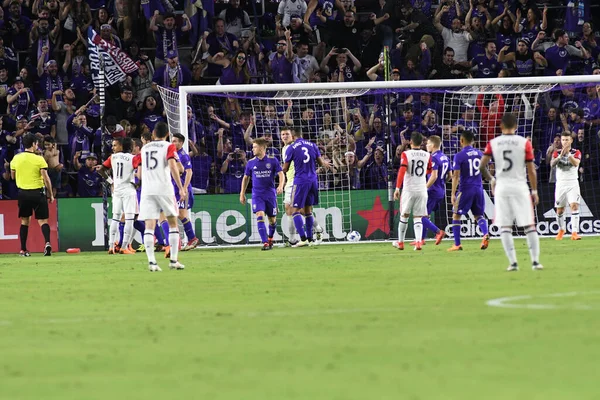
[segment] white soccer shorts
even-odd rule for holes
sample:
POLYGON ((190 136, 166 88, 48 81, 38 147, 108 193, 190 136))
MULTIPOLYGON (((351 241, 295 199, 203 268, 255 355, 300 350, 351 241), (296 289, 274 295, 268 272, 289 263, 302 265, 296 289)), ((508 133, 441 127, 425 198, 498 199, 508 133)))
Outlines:
POLYGON ((138 203, 136 194, 126 196, 121 196, 113 195, 112 204, 112 213, 120 216, 122 214, 129 214, 133 215, 139 213, 138 203))
POLYGON ((292 195, 293 185, 291 185, 284 188, 284 204, 286 204, 290 205, 291 203, 291 199, 292 195))
POLYGON ((533 207, 531 196, 528 189, 517 192, 509 193, 505 194, 501 193, 496 193, 495 198, 495 213, 494 224, 500 227, 505 226, 512 226, 515 222, 517 226, 522 227, 533 225, 535 222, 533 207))
POLYGON ((427 208, 428 192, 416 192, 402 191, 400 201, 400 206, 401 214, 410 214, 412 210, 413 216, 427 216, 427 208))
POLYGON ((579 204, 580 202, 580 188, 578 182, 574 182, 574 184, 563 184, 557 183, 555 189, 555 207, 562 208, 574 203, 579 204))
POLYGON ((178 209, 174 195, 142 195, 140 201, 140 212, 138 218, 140 220, 146 220, 159 219, 161 209, 166 217, 178 216, 178 209))

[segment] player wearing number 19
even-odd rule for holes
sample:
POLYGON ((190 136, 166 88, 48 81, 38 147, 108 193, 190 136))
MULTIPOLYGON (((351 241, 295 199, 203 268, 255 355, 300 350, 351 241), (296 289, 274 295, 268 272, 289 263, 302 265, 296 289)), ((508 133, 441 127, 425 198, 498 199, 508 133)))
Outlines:
POLYGON ((415 237, 415 250, 421 250, 422 243, 421 242, 423 229, 422 218, 426 217, 428 196, 427 185, 427 174, 431 174, 432 170, 431 158, 429 153, 420 149, 424 137, 418 131, 411 134, 410 144, 411 148, 403 152, 401 156, 401 164, 398 172, 396 188, 394 194, 394 200, 400 200, 400 219, 398 229, 398 241, 393 243, 394 247, 404 251, 404 242, 409 216, 412 211, 415 237), (399 192, 402 188, 402 194, 399 192))
POLYGON ((501 227, 501 238, 502 244, 509 261, 508 271, 517 271, 518 267, 512 232, 512 227, 515 222, 518 227, 523 227, 526 234, 533 270, 539 270, 544 269, 539 262, 539 239, 536 227, 532 202, 537 205, 539 199, 537 193, 537 180, 532 143, 524 137, 514 135, 517 128, 517 117, 513 114, 508 113, 502 116, 501 125, 502 135, 491 140, 488 144, 481 162, 480 169, 484 177, 492 182, 492 190, 495 197, 495 224, 501 227), (493 157, 495 163, 496 179, 492 178, 486 166, 493 157), (531 196, 527 183, 527 177, 531 186, 531 196))
POLYGON ((473 132, 468 130, 461 133, 460 142, 462 150, 454 156, 452 170, 453 168, 451 198, 454 210, 453 211, 452 231, 454 238, 454 245, 447 251, 457 251, 462 250, 460 235, 461 225, 461 216, 467 215, 471 210, 483 235, 480 249, 484 250, 488 247, 489 243, 488 223, 484 215, 485 209, 485 198, 481 174, 479 169, 481 161, 482 155, 481 151, 472 147, 474 140, 474 136, 473 132))
POLYGON ((279 162, 276 158, 266 156, 266 150, 269 142, 262 138, 258 138, 253 140, 252 150, 255 157, 248 161, 245 170, 245 174, 242 181, 240 195, 240 202, 246 205, 246 198, 245 194, 249 181, 252 180, 252 211, 256 214, 258 230, 263 244, 262 250, 271 250, 273 245, 273 238, 276 228, 277 204, 277 199, 276 195, 283 193, 285 178, 282 168, 279 162), (266 214, 269 220, 269 227, 268 236, 264 219, 266 214), (279 180, 279 185, 275 190, 275 175, 279 180))

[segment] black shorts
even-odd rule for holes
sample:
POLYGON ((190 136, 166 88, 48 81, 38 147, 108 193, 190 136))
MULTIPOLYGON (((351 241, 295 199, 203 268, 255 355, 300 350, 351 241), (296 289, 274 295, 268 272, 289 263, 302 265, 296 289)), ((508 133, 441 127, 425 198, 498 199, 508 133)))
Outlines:
POLYGON ((19 217, 22 218, 27 217, 31 217, 34 212, 37 220, 49 219, 49 210, 47 198, 44 189, 24 190, 20 189, 18 195, 19 217))

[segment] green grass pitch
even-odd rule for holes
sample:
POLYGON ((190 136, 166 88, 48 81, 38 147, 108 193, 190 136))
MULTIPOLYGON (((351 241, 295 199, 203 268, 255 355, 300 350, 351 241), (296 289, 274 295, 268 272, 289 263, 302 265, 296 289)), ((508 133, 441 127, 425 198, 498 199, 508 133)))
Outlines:
POLYGON ((181 253, 180 259, 186 266, 186 271, 168 271, 166 260, 159 259, 163 273, 148 273, 145 255, 111 256, 99 253, 58 254, 45 258, 37 254, 28 259, 11 256, 0 256, 0 399, 103 399, 370 399, 505 399, 598 399, 598 375, 600 316, 600 238, 586 237, 581 242, 541 240, 543 271, 531 271, 525 240, 516 241, 521 271, 514 273, 504 272, 507 263, 499 241, 492 241, 488 251, 478 250, 479 242, 467 241, 463 252, 448 254, 449 240, 438 247, 428 243, 422 252, 398 251, 389 244, 359 244, 261 252, 257 247, 181 253), (490 307, 488 300, 523 295, 503 303, 513 308, 490 307))

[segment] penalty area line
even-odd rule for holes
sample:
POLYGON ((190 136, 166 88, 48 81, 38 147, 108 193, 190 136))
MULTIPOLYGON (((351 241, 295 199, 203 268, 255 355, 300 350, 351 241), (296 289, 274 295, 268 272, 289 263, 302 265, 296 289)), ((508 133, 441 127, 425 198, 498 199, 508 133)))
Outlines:
POLYGON ((524 295, 504 297, 487 300, 485 303, 487 306, 500 308, 513 309, 547 310, 596 310, 600 309, 600 305, 586 304, 568 304, 564 305, 556 304, 544 304, 543 300, 540 304, 539 300, 544 299, 574 297, 583 296, 593 294, 599 294, 600 291, 591 291, 589 292, 570 292, 543 294, 531 295, 524 295), (535 300, 535 302, 523 303, 514 303, 525 300, 535 300))

